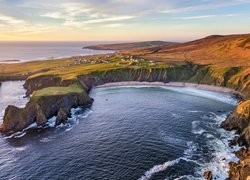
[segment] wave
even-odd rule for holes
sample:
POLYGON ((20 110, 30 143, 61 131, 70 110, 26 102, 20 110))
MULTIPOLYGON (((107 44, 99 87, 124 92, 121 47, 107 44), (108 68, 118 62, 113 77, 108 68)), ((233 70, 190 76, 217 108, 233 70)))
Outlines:
MULTIPOLYGON (((191 175, 184 175, 182 176, 181 176, 177 178, 173 179, 176 180, 201 180, 201 178, 198 178, 191 175)), ((164 179, 167 180, 169 179, 164 179)))
POLYGON ((164 171, 169 167, 173 166, 178 163, 180 162, 181 158, 180 158, 170 161, 165 162, 164 164, 158 165, 155 166, 148 171, 142 176, 140 176, 142 177, 138 179, 140 180, 146 180, 150 179, 153 175, 159 172, 164 171))
POLYGON ((184 117, 179 114, 173 113, 172 111, 171 116, 171 117, 176 118, 181 118, 184 117))
POLYGON ((40 139, 39 141, 43 143, 46 143, 51 141, 51 139, 47 137, 40 139))
POLYGON ((193 121, 192 124, 192 132, 195 134, 200 135, 204 133, 207 133, 207 131, 200 127, 200 121, 193 121))
POLYGON ((202 113, 203 111, 192 110, 188 110, 188 112, 193 113, 202 113))
POLYGON ((16 146, 15 151, 24 151, 29 147, 25 146, 20 146, 22 147, 17 147, 16 146))
POLYGON ((162 164, 158 165, 156 165, 149 170, 145 172, 145 174, 141 176, 138 180, 148 180, 152 178, 153 176, 154 175, 160 172, 167 170, 168 168, 173 166, 177 164, 182 160, 189 162, 192 162, 196 164, 200 164, 196 161, 191 159, 193 155, 197 149, 197 145, 192 142, 188 142, 187 144, 188 150, 187 148, 184 152, 184 156, 178 158, 170 161, 168 161, 162 164))

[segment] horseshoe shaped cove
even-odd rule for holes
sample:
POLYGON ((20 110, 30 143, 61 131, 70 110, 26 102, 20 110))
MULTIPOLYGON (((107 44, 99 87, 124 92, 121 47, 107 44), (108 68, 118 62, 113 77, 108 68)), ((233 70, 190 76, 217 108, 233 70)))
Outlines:
MULTIPOLYGON (((245 89, 239 89, 242 94, 238 93, 231 89, 200 85, 199 86, 187 83, 175 83, 163 84, 157 82, 182 81, 187 81, 194 78, 197 74, 193 72, 193 68, 187 66, 182 69, 161 69, 153 70, 133 69, 113 70, 103 73, 94 73, 87 75, 81 75, 76 80, 64 81, 57 77, 49 76, 45 76, 28 79, 25 83, 26 95, 28 96, 34 93, 24 108, 18 108, 10 105, 6 110, 3 123, 1 127, 1 131, 6 134, 12 134, 24 130, 34 123, 40 127, 46 127, 50 119, 57 115, 55 124, 60 128, 64 124, 68 125, 66 121, 68 116, 70 121, 81 114, 81 110, 69 111, 73 108, 83 106, 87 108, 83 113, 88 113, 88 106, 94 102, 90 97, 93 93, 100 91, 105 94, 105 91, 113 91, 109 86, 119 85, 123 87, 124 83, 112 84, 105 84, 109 82, 116 82, 127 81, 126 84, 132 86, 144 85, 143 90, 147 91, 150 86, 150 93, 152 96, 154 91, 168 91, 177 93, 177 97, 183 95, 183 98, 194 97, 198 98, 198 95, 204 98, 204 91, 208 101, 212 97, 216 97, 215 101, 222 101, 223 105, 227 104, 229 107, 208 111, 193 109, 181 109, 182 105, 175 105, 179 110, 186 111, 190 114, 198 114, 198 117, 208 122, 208 124, 202 124, 201 121, 191 121, 189 123, 193 137, 206 137, 208 141, 212 141, 214 144, 206 144, 203 150, 209 152, 209 147, 218 154, 206 157, 211 161, 206 164, 204 156, 201 158, 197 157, 205 154, 199 154, 201 150, 199 146, 198 142, 184 140, 181 138, 173 136, 174 133, 178 134, 179 130, 174 131, 172 135, 166 134, 167 123, 162 128, 159 123, 157 127, 152 124, 152 128, 157 128, 157 133, 162 142, 169 143, 174 148, 179 146, 183 146, 175 152, 179 156, 170 156, 167 158, 163 155, 151 154, 151 156, 147 156, 149 164, 145 165, 138 163, 132 170, 138 169, 137 175, 129 178, 133 178, 148 179, 157 177, 190 178, 195 177, 200 178, 204 170, 211 170, 216 177, 227 177, 226 169, 227 163, 232 160, 233 155, 231 150, 228 149, 227 141, 232 137, 232 133, 223 130, 219 128, 220 124, 224 128, 228 130, 237 130, 241 137, 234 140, 242 145, 248 144, 247 134, 244 130, 245 128, 235 123, 235 119, 239 115, 243 122, 245 117, 239 114, 239 110, 244 111, 245 101, 239 104, 233 114, 227 118, 229 112, 233 111, 236 102, 228 97, 226 102, 214 94, 203 90, 205 89, 219 91, 233 95, 244 95, 245 89), (176 174, 176 170, 181 169, 185 163, 189 163, 190 167, 196 167, 192 169, 184 169, 183 173, 176 174), (60 87, 61 93, 54 95, 45 93, 55 91, 54 87, 60 87), (208 130, 217 126, 216 136, 208 130), (210 169, 211 162, 214 167, 223 167, 215 170, 210 169), (214 166, 219 162, 224 162, 223 166, 214 166), (99 89, 90 90, 95 86, 103 87, 99 89), (144 83, 141 81, 148 81, 156 83, 144 83), (184 94, 175 91, 182 91, 185 87, 184 94), (158 161, 149 161, 155 157, 158 161), (210 147, 217 143, 218 147, 210 147), (202 90, 195 91, 194 87, 202 90), (39 89, 43 90, 42 94, 39 93, 39 89), (157 164, 150 164, 153 162, 160 162, 157 164), (222 155, 231 156, 229 158, 222 155), (159 85, 162 87, 153 87, 159 85), (221 149, 223 151, 215 151, 221 149), (228 119, 222 123, 226 118, 228 119), (218 138, 220 142, 217 142, 218 138)), ((98 174, 102 178, 107 178, 104 174, 108 175, 113 178, 117 177, 122 178, 121 174, 127 174, 127 172, 123 172, 117 176, 117 171, 112 171, 109 167, 110 172, 106 172, 98 174)), ((179 112, 172 111, 167 115, 161 114, 160 117, 169 117, 174 120, 181 119, 179 112)), ((149 140, 143 139, 148 145, 145 151, 153 153, 157 151, 150 151, 153 139, 149 140)), ((124 148, 123 156, 129 156, 132 154, 126 153, 129 149, 124 148)), ((122 167, 130 168, 127 163, 119 162, 122 167)), ((163 146, 159 144, 161 154, 165 154, 163 146)), ((118 136, 117 142, 123 142, 123 136, 118 136)), ((122 156, 113 151, 114 155, 112 158, 122 156)), ((86 178, 92 177, 89 172, 85 172, 86 178)), ((113 99, 109 97, 102 102, 109 102, 113 99)), ((132 92, 132 97, 136 98, 138 94, 132 92)), ((107 142, 103 136, 99 141, 107 142)), ((111 161, 106 166, 110 166, 115 162, 111 161)), ((98 162, 91 165, 98 167, 98 162)), ((84 177, 81 172, 78 177, 84 177)), ((123 110, 127 109, 125 103, 123 110)), ((188 119, 188 114, 183 115, 188 119)), ((138 138, 133 140, 138 143, 138 138)), ((140 124, 142 131, 144 126, 140 124)), ((130 89, 135 87, 124 87, 130 89)), ((162 112, 165 107, 161 107, 162 112)), ((118 122, 122 124, 122 119, 118 122)), ((120 89, 114 88, 115 91, 120 89)), ((103 118, 98 114, 100 119, 103 118)), ((127 157, 123 159, 131 159, 127 157)), ((147 99, 146 94, 144 99, 147 99)), ((151 101, 146 101, 150 104, 151 101)), ((185 125, 185 120, 182 124, 185 125)), ((143 105, 146 106, 144 101, 143 105)), ((76 171, 72 169, 72 172, 76 171)))

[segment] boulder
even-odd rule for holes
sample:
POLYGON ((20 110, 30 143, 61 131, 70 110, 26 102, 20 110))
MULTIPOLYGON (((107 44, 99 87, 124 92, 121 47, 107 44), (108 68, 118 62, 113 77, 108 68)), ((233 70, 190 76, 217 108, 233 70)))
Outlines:
POLYGON ((213 176, 211 171, 208 171, 204 172, 203 176, 204 176, 206 180, 212 180, 213 176))
POLYGON ((230 162, 229 165, 230 169, 229 174, 229 179, 246 180, 250 178, 250 148, 246 149, 247 148, 241 148, 237 153, 236 151, 236 156, 240 159, 239 162, 235 163, 236 162, 230 162))
POLYGON ((57 126, 63 123, 64 125, 70 115, 70 110, 67 108, 60 108, 57 114, 55 126, 57 126))

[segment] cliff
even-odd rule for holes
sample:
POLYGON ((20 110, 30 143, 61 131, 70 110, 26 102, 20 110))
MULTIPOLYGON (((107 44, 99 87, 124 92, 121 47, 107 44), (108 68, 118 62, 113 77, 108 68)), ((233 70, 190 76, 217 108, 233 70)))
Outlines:
POLYGON ((12 132, 20 131, 26 128, 33 123, 35 123, 39 126, 43 126, 47 123, 48 119, 52 118, 53 116, 57 116, 57 125, 64 122, 70 115, 70 109, 75 108, 81 106, 86 106, 92 103, 93 101, 82 88, 78 85, 72 85, 63 88, 59 87, 46 88, 35 92, 29 101, 24 108, 18 108, 14 106, 9 106, 6 108, 3 123, 0 128, 0 131, 5 133, 12 132))

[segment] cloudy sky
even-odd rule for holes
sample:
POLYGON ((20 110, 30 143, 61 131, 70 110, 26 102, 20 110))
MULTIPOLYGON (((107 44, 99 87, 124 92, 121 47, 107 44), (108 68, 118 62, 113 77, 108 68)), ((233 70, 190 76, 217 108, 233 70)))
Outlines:
POLYGON ((250 33, 250 0, 148 0, 0 0, 0 40, 51 40, 96 41, 110 40, 114 41, 149 40, 185 41, 194 39, 213 34, 223 34, 250 33))

